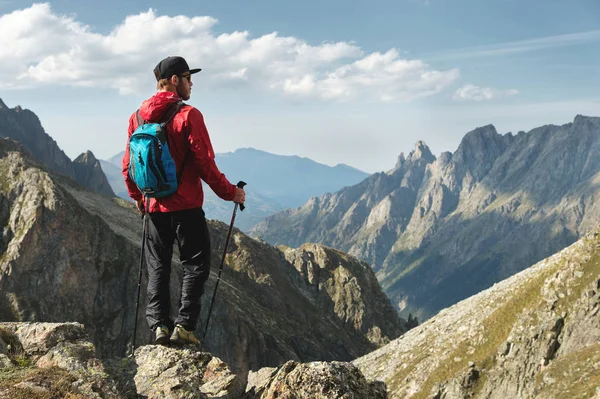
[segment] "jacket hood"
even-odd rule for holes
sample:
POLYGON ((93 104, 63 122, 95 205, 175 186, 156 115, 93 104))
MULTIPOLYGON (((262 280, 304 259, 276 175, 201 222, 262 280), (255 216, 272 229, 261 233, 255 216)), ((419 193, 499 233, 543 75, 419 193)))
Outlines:
POLYGON ((140 115, 143 120, 151 122, 158 122, 170 104, 178 102, 183 100, 176 94, 171 92, 157 92, 156 94, 143 102, 140 108, 140 115))

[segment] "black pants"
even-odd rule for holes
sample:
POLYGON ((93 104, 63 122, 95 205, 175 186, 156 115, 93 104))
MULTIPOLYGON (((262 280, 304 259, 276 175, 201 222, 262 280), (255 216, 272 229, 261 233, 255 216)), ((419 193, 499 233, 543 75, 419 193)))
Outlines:
POLYGON ((210 239, 204 213, 201 208, 162 213, 151 213, 147 233, 145 254, 148 276, 146 320, 151 330, 162 324, 166 325, 172 330, 174 324, 180 324, 188 330, 194 330, 200 314, 200 300, 204 290, 204 285, 209 276, 210 268, 210 239), (183 270, 183 282, 178 314, 174 322, 170 317, 170 292, 169 287, 173 246, 176 239, 178 244, 183 270))

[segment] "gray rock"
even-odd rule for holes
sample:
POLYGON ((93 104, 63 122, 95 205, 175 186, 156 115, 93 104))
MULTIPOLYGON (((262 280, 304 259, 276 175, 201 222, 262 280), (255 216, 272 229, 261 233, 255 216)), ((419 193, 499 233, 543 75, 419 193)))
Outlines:
POLYGON ((135 356, 137 367, 137 372, 135 378, 135 382, 138 394, 145 396, 149 399, 168 398, 176 399, 183 398, 225 398, 232 399, 239 396, 242 392, 242 387, 238 379, 223 362, 209 354, 198 352, 188 349, 179 349, 160 346, 144 346, 136 349, 135 356))
POLYGON ((8 368, 13 366, 13 364, 9 357, 5 354, 1 354, 0 352, 0 370, 4 368, 8 368))
POLYGON ((18 340, 27 356, 39 357, 45 355, 58 344, 62 342, 75 340, 86 337, 86 334, 83 325, 79 323, 39 323, 33 322, 29 323, 13 322, 0 322, 0 328, 14 335, 18 340))
POLYGON ((260 369, 256 371, 250 371, 248 375, 248 381, 246 386, 245 391, 250 391, 255 390, 262 386, 266 385, 271 378, 277 373, 278 369, 273 367, 266 367, 260 369))
POLYGON ((313 399, 351 399, 355 398, 384 399, 388 397, 385 384, 379 381, 368 382, 357 368, 349 363, 333 362, 329 363, 319 362, 301 364, 291 361, 281 367, 263 384, 251 387, 246 394, 245 399, 265 399, 280 398, 313 399))

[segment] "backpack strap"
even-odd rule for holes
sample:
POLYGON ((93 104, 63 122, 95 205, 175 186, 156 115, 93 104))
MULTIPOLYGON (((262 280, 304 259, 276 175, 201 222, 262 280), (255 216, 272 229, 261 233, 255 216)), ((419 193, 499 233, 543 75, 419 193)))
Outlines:
MULTIPOLYGON (((169 106, 163 115, 161 119, 164 122, 161 122, 161 127, 166 130, 166 126, 174 116, 178 113, 180 109, 187 105, 180 101, 181 102, 174 103, 169 106)), ((179 186, 180 184, 181 176, 183 172, 188 156, 190 152, 189 147, 184 157, 184 159, 179 170, 177 174, 177 180, 179 186)), ((189 137, 189 132, 187 132, 186 139, 190 138, 189 137)))
POLYGON ((138 127, 146 123, 145 122, 141 117, 140 114, 140 111, 139 108, 136 112, 136 117, 138 125, 138 127))
POLYGON ((162 128, 165 128, 166 126, 185 104, 184 103, 180 101, 181 102, 174 103, 170 105, 160 119, 161 123, 160 123, 162 128))

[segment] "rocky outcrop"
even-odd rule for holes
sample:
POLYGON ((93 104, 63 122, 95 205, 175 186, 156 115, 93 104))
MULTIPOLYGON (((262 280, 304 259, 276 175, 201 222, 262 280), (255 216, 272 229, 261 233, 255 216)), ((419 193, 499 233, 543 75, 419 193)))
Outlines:
POLYGON ((82 325, 77 323, 0 323, 0 336, 4 336, 10 343, 9 357, 10 362, 0 369, 0 398, 23 397, 71 397, 80 398, 81 397, 99 399, 120 397, 114 380, 107 374, 107 369, 97 357, 94 345, 90 343, 82 325))
POLYGON ((282 248, 285 257, 298 271, 301 275, 304 283, 302 287, 306 294, 317 307, 337 316, 339 322, 367 337, 369 341, 378 346, 384 345, 400 330, 406 327, 396 316, 396 311, 384 295, 374 274, 368 264, 348 255, 333 249, 314 244, 306 244, 298 249, 282 248))
POLYGON ((243 394, 244 388, 239 378, 233 374, 226 364, 219 359, 209 354, 189 349, 182 349, 159 346, 144 346, 136 350, 135 354, 136 370, 134 378, 137 394, 149 399, 206 398, 214 398, 233 399, 238 398, 243 394))
MULTIPOLYGON (((142 221, 132 204, 100 196, 77 185, 72 180, 46 173, 22 153, 18 144, 9 140, 0 140, 0 281, 0 319, 10 321, 42 321, 57 322, 73 320, 84 324, 92 341, 103 356, 121 355, 126 352, 133 331, 142 221)), ((207 337, 205 347, 242 375, 265 366, 278 366, 290 360, 302 362, 339 360, 348 361, 368 352, 405 332, 403 324, 375 282, 374 274, 364 263, 325 249, 313 266, 323 269, 317 288, 306 283, 306 277, 288 260, 280 249, 250 238, 234 229, 207 337)), ((228 227, 219 222, 209 222, 214 263, 203 300, 201 318, 197 331, 202 335, 228 227)), ((144 320, 145 292, 141 292, 137 344, 147 344, 151 335, 144 320)), ((181 268, 175 253, 171 289, 174 316, 180 290, 181 268)), ((316 246, 309 250, 320 255, 321 250, 316 246)))
POLYGON ((423 324, 382 348, 354 361, 367 378, 386 381, 391 398, 464 398, 468 397, 495 398, 590 398, 599 393, 600 365, 600 233, 594 233, 580 240, 562 251, 479 294, 444 310, 423 324))
POLYGON ((76 158, 73 162, 76 181, 83 186, 95 192, 108 197, 114 197, 116 196, 112 189, 102 168, 100 163, 91 151, 87 151, 76 158))
POLYGON ((63 398, 132 399, 141 397, 151 399, 270 399, 274 398, 347 399, 356 398, 383 399, 387 398, 385 383, 367 381, 357 367, 350 363, 334 362, 319 362, 303 364, 291 361, 277 369, 262 369, 252 375, 252 381, 246 389, 240 377, 232 372, 226 363, 207 352, 201 352, 192 347, 174 347, 151 345, 139 347, 131 358, 102 358, 98 356, 82 325, 77 323, 0 323, 0 337, 10 343, 8 362, 0 368, 0 398, 63 398))
POLYGON ((249 384, 244 399, 270 399, 281 398, 314 399, 350 399, 354 398, 375 399, 384 399, 388 398, 385 384, 379 381, 368 382, 356 366, 350 363, 330 362, 332 363, 319 362, 303 364, 291 361, 276 370, 264 370, 269 374, 254 384, 249 384))
POLYGON ((311 199, 303 207, 274 215, 253 229, 250 234, 273 244, 297 247, 306 242, 317 242, 351 254, 371 264, 385 292, 403 315, 416 314, 421 320, 430 317, 440 310, 478 292, 571 244, 579 237, 591 231, 600 216, 600 203, 593 199, 599 195, 600 167, 600 118, 577 116, 573 122, 560 126, 549 125, 516 134, 500 134, 490 125, 478 128, 466 134, 455 153, 444 152, 436 160, 421 141, 408 157, 400 156, 394 169, 385 174, 376 174, 359 184, 331 194, 311 199))

